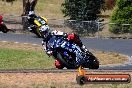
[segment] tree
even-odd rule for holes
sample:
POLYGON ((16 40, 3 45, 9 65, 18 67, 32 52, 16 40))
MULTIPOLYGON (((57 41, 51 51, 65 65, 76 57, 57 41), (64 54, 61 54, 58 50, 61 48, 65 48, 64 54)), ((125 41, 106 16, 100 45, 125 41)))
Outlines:
MULTIPOLYGON (((33 0, 23 0, 23 11, 22 16, 28 15, 28 13, 30 10, 34 11, 36 5, 38 0, 34 0, 34 1, 35 2, 31 3, 33 0)), ((22 17, 22 22, 24 31, 26 29, 27 29, 28 26, 27 19, 28 18, 22 17)))
POLYGON ((69 19, 76 20, 82 20, 86 21, 91 20, 96 20, 98 18, 97 14, 99 14, 101 9, 103 9, 104 4, 104 0, 66 0, 64 1, 66 2, 62 3, 62 7, 63 7, 62 11, 65 15, 65 17, 67 16, 71 18, 69 19))
POLYGON ((23 0, 23 15, 27 15, 29 11, 30 10, 34 11, 36 5, 38 0, 34 0, 34 2, 35 3, 31 3, 33 0, 23 0))
POLYGON ((131 32, 132 34, 132 25, 121 25, 124 24, 132 24, 132 0, 116 0, 116 5, 115 10, 114 8, 111 18, 111 22, 114 23, 118 24, 110 27, 110 31, 114 33, 130 33, 131 32))
POLYGON ((14 3, 12 2, 17 0, 3 0, 1 1, 5 1, 12 4, 14 3))
POLYGON ((96 31, 97 33, 98 27, 97 25, 99 25, 94 21, 98 19, 98 14, 100 14, 101 10, 104 9, 104 5, 105 1, 103 0, 65 0, 64 4, 63 2, 62 5, 63 8, 62 11, 64 13, 64 17, 68 17, 71 19, 69 20, 74 20, 76 21, 72 21, 67 20, 65 21, 65 25, 71 28, 73 31, 74 32, 80 35, 81 36, 89 35, 90 34, 94 35, 95 33, 96 31), (84 21, 92 21, 90 22, 82 22, 84 21))
POLYGON ((115 1, 117 0, 105 0, 105 5, 106 9, 110 10, 113 9, 114 5, 115 7, 115 1))

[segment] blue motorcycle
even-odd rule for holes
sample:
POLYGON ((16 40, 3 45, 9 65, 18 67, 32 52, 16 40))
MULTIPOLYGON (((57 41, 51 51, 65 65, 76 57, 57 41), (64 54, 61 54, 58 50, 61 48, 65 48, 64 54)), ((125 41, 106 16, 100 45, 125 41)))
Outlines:
POLYGON ((61 69, 63 69, 65 67, 68 69, 75 69, 79 67, 80 66, 84 67, 85 68, 94 69, 98 69, 99 67, 99 62, 97 58, 90 52, 85 52, 77 45, 76 44, 65 39, 64 38, 52 37, 52 39, 51 37, 47 43, 47 47, 52 49, 53 50, 53 54, 52 55, 55 60, 55 64, 56 68, 61 69))

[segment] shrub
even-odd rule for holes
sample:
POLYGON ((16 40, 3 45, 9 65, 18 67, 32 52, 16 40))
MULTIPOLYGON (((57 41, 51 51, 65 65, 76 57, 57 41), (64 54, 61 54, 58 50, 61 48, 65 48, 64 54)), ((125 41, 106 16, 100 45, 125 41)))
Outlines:
POLYGON ((105 5, 106 9, 110 10, 114 8, 113 7, 115 6, 115 0, 105 0, 105 5))
POLYGON ((110 26, 110 31, 114 33, 131 33, 132 29, 130 25, 127 25, 132 23, 132 0, 116 0, 116 5, 117 5, 113 11, 111 18, 111 21, 109 22, 120 24, 120 26, 114 25, 116 26, 110 26), (120 28, 117 28, 118 27, 120 28))
POLYGON ((62 5, 63 8, 62 11, 63 12, 65 17, 69 17, 71 21, 72 20, 76 20, 71 22, 67 21, 66 23, 69 27, 73 29, 73 31, 79 34, 85 34, 92 33, 92 34, 96 32, 97 30, 97 23, 96 25, 95 20, 99 19, 98 18, 98 15, 96 14, 100 14, 100 10, 103 9, 104 5, 104 0, 65 0, 65 1, 62 5), (88 22, 81 22, 84 21, 91 21, 90 23, 88 22))
POLYGON ((62 7, 63 7, 62 11, 66 17, 67 16, 71 18, 69 19, 75 20, 88 21, 92 20, 96 20, 98 18, 97 14, 99 14, 101 9, 102 9, 104 4, 104 0, 66 0, 64 1, 66 2, 62 3, 62 7))

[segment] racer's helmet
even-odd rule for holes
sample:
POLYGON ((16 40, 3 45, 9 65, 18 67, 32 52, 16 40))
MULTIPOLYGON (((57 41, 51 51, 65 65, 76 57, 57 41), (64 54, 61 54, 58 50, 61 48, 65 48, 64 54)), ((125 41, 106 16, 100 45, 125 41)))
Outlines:
POLYGON ((29 12, 28 16, 32 18, 36 17, 35 13, 33 12, 35 11, 29 11, 29 12))
POLYGON ((40 32, 44 40, 46 40, 51 32, 49 26, 47 25, 42 25, 40 28, 40 32))

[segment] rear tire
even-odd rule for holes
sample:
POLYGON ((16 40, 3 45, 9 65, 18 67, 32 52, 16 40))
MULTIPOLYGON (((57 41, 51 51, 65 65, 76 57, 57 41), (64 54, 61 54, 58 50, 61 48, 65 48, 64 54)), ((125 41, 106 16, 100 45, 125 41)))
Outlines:
POLYGON ((98 69, 99 67, 99 62, 96 57, 92 58, 94 60, 92 60, 90 65, 89 68, 90 69, 98 69))
POLYGON ((7 33, 9 31, 7 30, 2 30, 3 33, 7 33))
POLYGON ((0 27, 3 33, 7 33, 9 30, 4 23, 3 25, 2 23, 1 27, 0 27))

